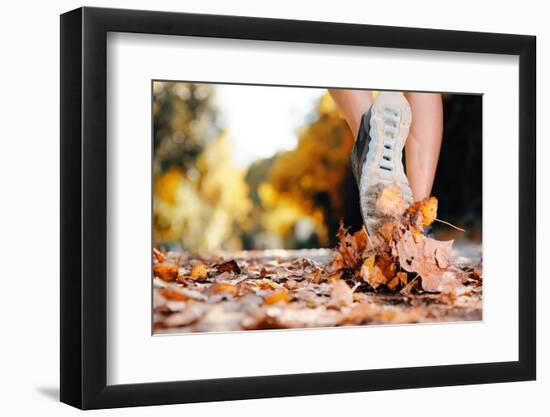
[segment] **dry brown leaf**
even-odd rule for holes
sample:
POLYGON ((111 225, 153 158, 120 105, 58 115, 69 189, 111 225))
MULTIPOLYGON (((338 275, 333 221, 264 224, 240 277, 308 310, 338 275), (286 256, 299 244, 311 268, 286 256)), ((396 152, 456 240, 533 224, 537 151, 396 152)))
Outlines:
POLYGON ((313 278, 313 282, 317 284, 327 280, 328 279, 328 275, 327 271, 321 268, 319 268, 315 270, 313 278))
POLYGON ((402 285, 406 285, 408 281, 408 274, 405 272, 398 272, 396 275, 399 279, 402 285))
POLYGON ((178 266, 174 264, 163 263, 159 263, 153 265, 154 276, 158 277, 165 281, 174 281, 177 279, 179 270, 178 266))
POLYGON ((391 279, 395 276, 398 262, 391 256, 385 253, 382 254, 375 257, 375 264, 386 278, 387 281, 391 279))
POLYGON ((435 249, 434 254, 435 260, 438 266, 443 269, 447 268, 450 266, 451 262, 450 254, 450 250, 444 249, 438 247, 438 248, 435 249))
POLYGON ((374 274, 373 278, 369 281, 369 284, 375 289, 382 285, 383 285, 387 284, 389 279, 384 273, 381 269, 381 268, 376 265, 375 264, 374 270, 374 274))
MULTIPOLYGON (((408 272, 416 272, 422 279, 422 288, 427 291, 442 291, 443 287, 448 288, 451 281, 451 275, 455 274, 447 269, 450 265, 451 251, 453 241, 438 241, 434 239, 426 237, 417 243, 409 229, 403 235, 396 245, 401 267, 408 272)), ((457 287, 463 284, 455 277, 457 287)))
POLYGON ((216 266, 216 268, 218 273, 222 273, 226 272, 233 273, 237 275, 241 273, 241 269, 235 260, 232 260, 225 262, 216 266))
POLYGON ((348 232, 341 222, 337 237, 339 241, 338 251, 342 257, 343 267, 354 269, 360 265, 362 260, 363 245, 368 241, 364 228, 352 236, 348 232), (366 241, 364 240, 366 236, 366 241))
POLYGON ((381 236, 382 236, 385 241, 388 242, 392 241, 394 238, 394 232, 397 226, 397 221, 391 220, 386 222, 385 222, 378 228, 377 233, 381 236))
POLYGON ((355 232, 353 236, 355 243, 355 248, 358 253, 362 253, 367 247, 368 241, 368 235, 364 225, 362 228, 356 232, 355 232))
POLYGON ((341 256, 340 252, 337 252, 333 258, 331 266, 332 271, 336 271, 343 268, 344 267, 344 263, 342 255, 341 256))
POLYGON ((337 280, 332 285, 331 297, 327 305, 331 307, 335 307, 338 308, 348 306, 353 303, 353 291, 344 280, 337 280))

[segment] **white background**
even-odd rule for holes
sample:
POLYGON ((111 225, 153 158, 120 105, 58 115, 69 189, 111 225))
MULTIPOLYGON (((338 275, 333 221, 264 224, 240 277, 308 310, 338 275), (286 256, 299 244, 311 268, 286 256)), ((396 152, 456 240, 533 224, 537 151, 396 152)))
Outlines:
MULTIPOLYGON (((58 14, 81 4, 70 1, 61 1, 54 4, 24 3, 4 5, 1 17, 2 79, 0 119, 2 123, 2 147, 0 153, 0 174, 2 189, 1 219, 3 296, 0 305, 2 321, 2 343, 0 347, 1 393, 0 409, 8 416, 39 412, 54 415, 73 415, 75 410, 56 402, 58 389, 59 219, 59 116, 58 93, 59 89, 58 14)), ((93 413, 103 415, 179 415, 186 413, 197 415, 275 415, 307 413, 327 416, 345 412, 393 415, 455 415, 491 413, 543 415, 549 408, 545 395, 550 388, 550 370, 545 353, 549 343, 548 304, 542 305, 543 297, 550 289, 544 275, 543 255, 548 251, 549 222, 539 215, 539 304, 538 309, 539 361, 537 382, 294 398, 105 411, 93 413)), ((540 76, 548 67, 549 50, 546 46, 550 35, 540 2, 526 1, 509 6, 502 2, 488 3, 462 1, 445 5, 443 14, 440 3, 394 1, 390 10, 381 2, 366 4, 357 1, 311 2, 202 1, 186 4, 176 1, 88 1, 89 5, 304 19, 533 34, 538 35, 539 203, 539 214, 550 209, 547 193, 542 194, 542 186, 550 173, 548 165, 542 166, 543 156, 548 153, 548 145, 539 139, 550 134, 541 122, 547 102, 548 84, 540 76)))

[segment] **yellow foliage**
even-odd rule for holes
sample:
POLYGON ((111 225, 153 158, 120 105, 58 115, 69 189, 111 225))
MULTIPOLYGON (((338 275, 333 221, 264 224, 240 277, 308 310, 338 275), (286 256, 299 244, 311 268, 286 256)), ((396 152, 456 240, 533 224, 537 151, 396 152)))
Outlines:
POLYGON ((437 198, 432 196, 422 202, 420 206, 420 210, 423 216, 423 225, 428 226, 434 222, 437 216, 438 201, 437 198))
POLYGON ((156 178, 154 184, 154 241, 179 241, 186 250, 201 252, 223 248, 236 250, 241 248, 240 239, 236 239, 234 231, 247 217, 252 205, 248 197, 248 187, 244 179, 244 172, 233 165, 231 161, 231 149, 227 139, 223 134, 208 143, 198 158, 197 167, 200 172, 199 179, 188 178, 181 170, 174 168, 156 178))
POLYGON ((290 199, 282 197, 277 202, 275 206, 265 212, 262 217, 262 225, 265 230, 271 233, 284 236, 288 234, 294 225, 299 219, 307 216, 300 206, 290 199))
MULTIPOLYGON (((330 211, 334 216, 341 217, 343 211, 342 186, 349 164, 349 157, 354 140, 350 130, 330 95, 326 94, 320 101, 318 108, 319 117, 316 121, 300 130, 296 149, 279 154, 274 163, 269 174, 268 179, 271 186, 279 195, 283 195, 301 208, 303 213, 308 215, 316 221, 325 221, 321 210, 330 211), (319 207, 319 198, 326 194, 329 206, 319 207)), ((268 202, 272 201, 272 191, 260 190, 263 202, 265 197, 268 202)))
POLYGON ((172 168, 163 175, 155 179, 154 187, 156 192, 156 196, 161 200, 167 202, 165 203, 174 204, 175 195, 180 184, 183 178, 182 172, 178 169, 172 168))
POLYGON ((278 194, 272 185, 267 182, 262 182, 258 187, 258 194, 260 198, 262 204, 264 208, 269 209, 275 207, 278 198, 278 194))

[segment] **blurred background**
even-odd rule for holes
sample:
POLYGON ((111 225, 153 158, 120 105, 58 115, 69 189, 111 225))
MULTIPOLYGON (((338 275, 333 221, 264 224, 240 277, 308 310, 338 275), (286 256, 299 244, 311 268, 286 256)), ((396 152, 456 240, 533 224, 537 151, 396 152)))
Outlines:
MULTIPOLYGON (((155 246, 201 253, 219 250, 267 249, 280 248, 289 249, 334 247, 340 218, 354 231, 362 226, 357 189, 350 167, 350 154, 354 139, 345 121, 325 89, 170 82, 153 82, 154 157, 153 162, 153 237, 155 246)), ((481 242, 482 188, 482 98, 475 95, 444 94, 444 137, 433 193, 439 200, 438 217, 467 229, 467 233, 459 235, 447 226, 435 224, 433 229, 438 239, 454 238, 481 242)))

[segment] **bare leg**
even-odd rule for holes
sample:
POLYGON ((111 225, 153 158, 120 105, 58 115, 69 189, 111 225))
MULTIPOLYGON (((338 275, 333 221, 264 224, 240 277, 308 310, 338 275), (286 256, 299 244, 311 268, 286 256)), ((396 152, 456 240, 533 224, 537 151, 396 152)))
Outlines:
POLYGON ((443 127, 443 111, 441 94, 433 93, 404 93, 411 107, 412 119, 408 138, 405 146, 407 175, 415 201, 421 200, 430 196, 434 180, 441 147, 443 127))
POLYGON ((362 115, 369 110, 373 102, 371 90, 357 90, 335 89, 328 89, 329 93, 342 112, 354 136, 357 137, 362 115))

